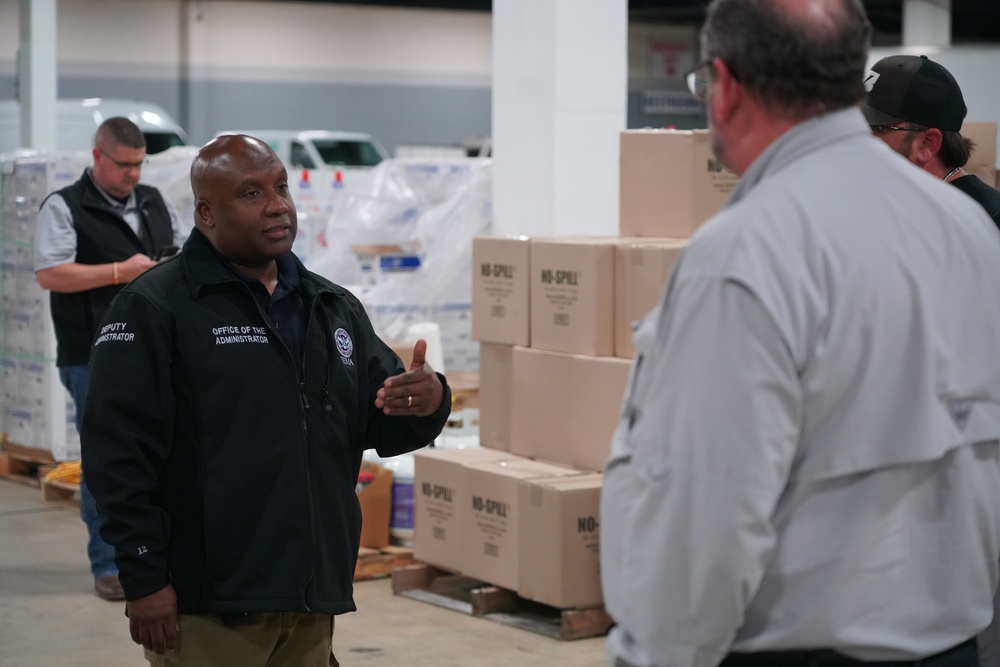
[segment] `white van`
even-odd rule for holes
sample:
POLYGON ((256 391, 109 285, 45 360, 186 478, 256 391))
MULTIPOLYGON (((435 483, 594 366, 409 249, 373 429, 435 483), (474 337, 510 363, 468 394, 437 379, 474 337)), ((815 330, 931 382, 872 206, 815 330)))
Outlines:
MULTIPOLYGON (((133 121, 145 135, 147 154, 159 153, 171 147, 188 145, 188 139, 184 131, 165 109, 155 104, 143 101, 106 98, 88 98, 84 99, 64 99, 56 101, 56 150, 92 150, 95 131, 103 121, 110 117, 123 116, 133 121)), ((0 100, 0 153, 12 152, 20 146, 20 108, 18 100, 0 100)))
MULTIPOLYGON (((288 169, 370 169, 389 157, 388 153, 375 138, 368 134, 355 132, 316 130, 298 131, 276 130, 239 131, 268 143, 275 151, 288 169)), ((234 134, 233 130, 218 134, 234 134)))

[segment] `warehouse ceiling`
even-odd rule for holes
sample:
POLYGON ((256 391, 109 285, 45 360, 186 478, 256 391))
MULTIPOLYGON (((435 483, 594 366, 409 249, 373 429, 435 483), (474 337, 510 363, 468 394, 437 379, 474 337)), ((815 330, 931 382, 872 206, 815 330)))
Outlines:
MULTIPOLYGON (((1000 41, 1000 12, 997 0, 951 0, 953 42, 1000 41)), ((629 14, 632 21, 701 22, 704 17, 705 0, 629 0, 629 14)), ((900 34, 902 25, 903 0, 863 0, 867 12, 877 32, 887 34, 900 34)))
MULTIPOLYGON (((997 0, 951 0, 952 14, 952 43, 987 42, 1000 42, 1000 11, 997 0)), ((628 0, 630 20, 640 22, 681 23, 700 23, 703 19, 707 0, 628 0)), ((310 0, 315 2, 417 8, 428 8, 477 11, 491 11, 492 0, 310 0)), ((901 34, 903 0, 863 0, 875 30, 881 35, 897 35, 901 34)))

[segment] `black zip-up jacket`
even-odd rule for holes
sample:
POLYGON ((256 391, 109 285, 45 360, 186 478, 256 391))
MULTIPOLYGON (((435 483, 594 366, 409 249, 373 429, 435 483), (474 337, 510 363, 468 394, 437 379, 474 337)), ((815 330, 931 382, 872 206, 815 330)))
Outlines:
MULTIPOLYGON (((140 252, 152 258, 157 250, 174 243, 172 221, 162 196, 156 188, 140 184, 135 187, 136 206, 143 229, 143 236, 141 240, 97 188, 86 170, 78 181, 54 193, 60 195, 69 208, 77 236, 76 263, 91 265, 122 262, 140 252)), ((124 286, 107 285, 95 289, 72 293, 51 292, 50 305, 57 342, 57 366, 87 364, 97 326, 111 301, 124 286)))
POLYGON ((199 231, 194 230, 180 254, 139 276, 113 301, 93 344, 88 402, 82 430, 84 473, 102 516, 102 537, 115 547, 121 582, 129 600, 152 594, 171 582, 177 592, 179 613, 241 613, 291 611, 337 614, 354 610, 352 583, 362 524, 356 486, 363 450, 374 447, 382 457, 403 453, 428 444, 440 433, 450 412, 451 395, 445 380, 442 407, 430 417, 387 417, 374 406, 375 395, 385 379, 404 370, 398 357, 377 337, 360 302, 347 291, 296 264, 308 316, 302 368, 298 370, 286 346, 266 322, 246 283, 233 274, 199 231))

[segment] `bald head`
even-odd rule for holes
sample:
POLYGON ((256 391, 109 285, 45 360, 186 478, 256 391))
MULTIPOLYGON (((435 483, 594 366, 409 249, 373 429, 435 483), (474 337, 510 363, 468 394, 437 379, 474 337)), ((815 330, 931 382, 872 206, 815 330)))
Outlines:
POLYGON ((801 30, 810 34, 815 37, 830 39, 835 37, 838 26, 842 24, 845 19, 849 3, 845 3, 844 0, 769 0, 776 11, 784 15, 790 25, 797 25, 801 30))
POLYGON ((280 160, 268 144, 254 137, 240 134, 219 136, 203 146, 197 154, 192 164, 190 173, 193 192, 196 200, 208 198, 219 177, 232 176, 245 172, 250 167, 259 168, 269 166, 281 165, 280 160))
POLYGON ((223 135, 211 141, 200 149, 191 166, 191 182, 195 200, 195 222, 197 227, 222 255, 252 276, 263 270, 272 273, 274 259, 290 251, 297 230, 297 215, 289 192, 287 171, 279 158, 267 143, 248 135, 223 135))

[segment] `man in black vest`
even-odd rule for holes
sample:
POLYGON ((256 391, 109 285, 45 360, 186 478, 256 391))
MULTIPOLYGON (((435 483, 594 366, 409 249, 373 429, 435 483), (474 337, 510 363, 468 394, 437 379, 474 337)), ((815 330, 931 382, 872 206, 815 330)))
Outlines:
MULTIPOLYGON (((61 380, 73 398, 76 408, 76 424, 79 431, 86 397, 90 348, 97 326, 114 296, 125 284, 157 263, 155 258, 179 247, 186 237, 174 211, 156 188, 139 184, 142 166, 146 163, 146 141, 138 127, 124 116, 105 119, 96 132, 93 151, 94 166, 86 170, 77 182, 50 195, 41 206, 35 230, 35 273, 40 286, 51 291, 51 310, 57 343, 57 364, 61 380)), ((109 600, 124 600, 112 549, 99 536, 99 517, 84 479, 80 479, 81 516, 89 531, 88 550, 97 596, 109 600)))

